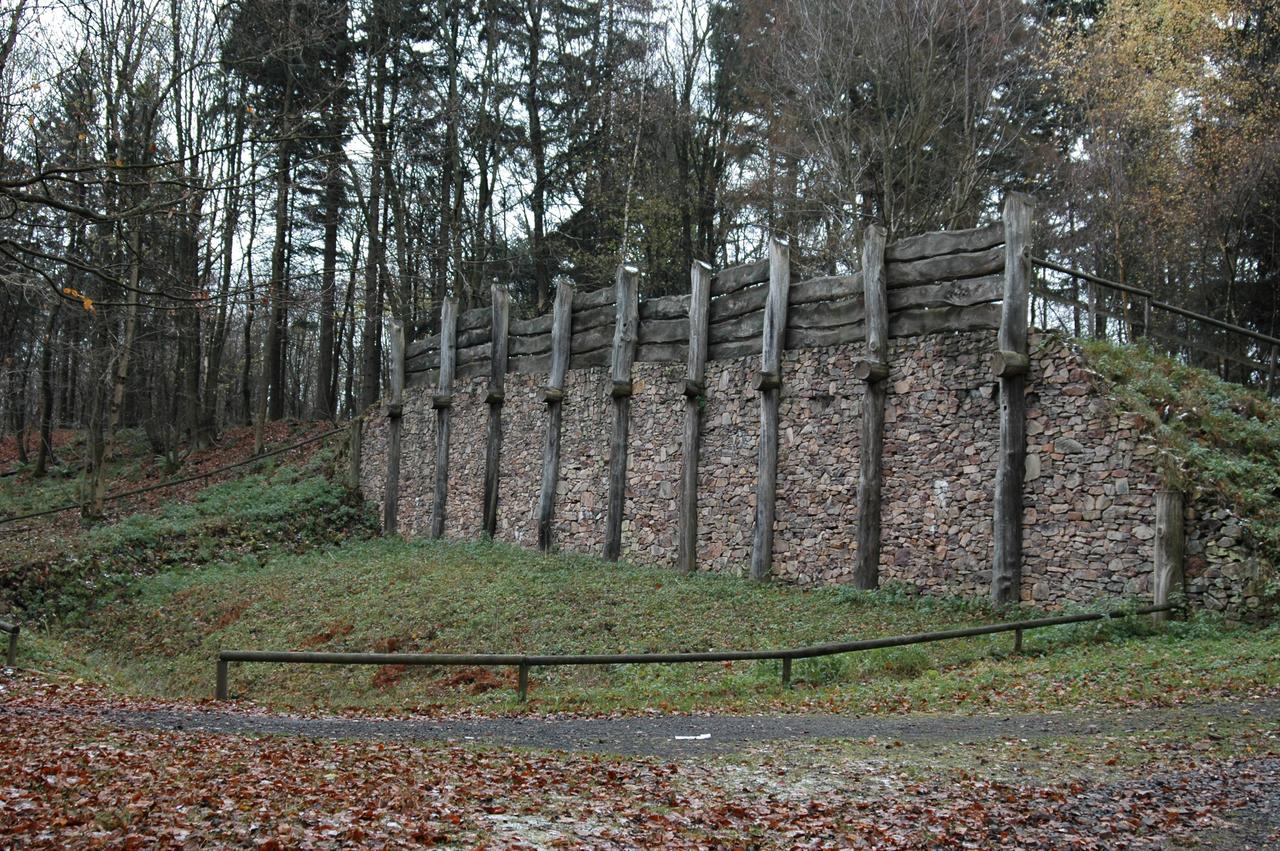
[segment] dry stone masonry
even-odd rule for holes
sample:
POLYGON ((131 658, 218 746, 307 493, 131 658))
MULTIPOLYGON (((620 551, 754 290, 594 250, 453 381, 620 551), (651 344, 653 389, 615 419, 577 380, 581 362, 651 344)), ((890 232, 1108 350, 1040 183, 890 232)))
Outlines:
MULTIPOLYGON (((691 387, 686 367, 689 297, 640 302, 637 355, 625 387, 610 372, 615 307, 609 292, 574 295, 568 369, 560 396, 559 458, 551 528, 552 548, 601 554, 608 520, 610 445, 617 393, 629 400, 620 555, 636 562, 677 567, 682 518, 680 488, 688 398, 696 398, 700 417, 696 504, 696 569, 746 575, 751 564, 762 462, 761 332, 769 274, 768 263, 724 270, 712 278, 708 359, 702 384, 691 387)), ((889 319, 882 455, 878 582, 903 583, 930 594, 989 595, 993 587, 995 488, 1001 457, 1001 383, 991 366, 1000 321, 1002 229, 988 228, 903 240, 885 250, 889 319)), ((1156 447, 1135 419, 1114 405, 1107 386, 1066 338, 1032 332, 1027 343, 1018 598, 1039 604, 1088 603, 1105 597, 1152 597, 1157 493, 1162 485, 1156 447)), ((859 274, 792 283, 780 377, 771 576, 799 584, 853 583, 859 544, 858 490, 867 359, 861 308, 865 281, 859 274)), ((511 322, 510 359, 500 411, 502 429, 495 538, 524 546, 538 546, 538 507, 550 407, 547 368, 553 353, 550 316, 511 322)), ((443 534, 454 539, 482 537, 489 405, 488 308, 459 315, 443 534)), ((1240 618, 1259 605, 1266 569, 1252 553, 1245 524, 1226 510, 1193 495, 1185 506, 1186 592, 1194 604, 1240 618)), ((403 396, 397 515, 401 534, 431 533, 437 430, 433 399, 438 351, 450 341, 428 336, 408 346, 409 385, 403 396)), ((386 493, 390 418, 374 414, 365 426, 361 483, 366 498, 380 503, 386 493)))

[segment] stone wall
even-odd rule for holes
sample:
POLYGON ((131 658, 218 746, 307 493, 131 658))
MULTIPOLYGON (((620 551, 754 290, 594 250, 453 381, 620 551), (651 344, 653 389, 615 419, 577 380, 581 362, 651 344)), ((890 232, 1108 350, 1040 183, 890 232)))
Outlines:
MULTIPOLYGON (((1160 484, 1156 448, 1135 418, 1115 408, 1102 381, 1063 338, 1033 334, 1028 419, 1023 599, 1040 604, 1085 603, 1108 596, 1150 596, 1155 493, 1160 484)), ((984 360, 994 346, 994 332, 964 332, 892 340, 884 451, 882 582, 905 582, 927 593, 989 594, 993 490, 998 442, 997 389, 984 360)), ((773 574, 784 581, 805 584, 842 582, 851 579, 855 550, 861 383, 851 376, 860 344, 785 352, 773 574)), ((750 385, 759 357, 709 362, 699 487, 698 569, 737 573, 749 564, 754 512, 760 402, 750 385)), ((637 363, 634 372, 623 549, 628 560, 667 566, 675 562, 683 406, 681 364, 637 363)), ((555 510, 555 544, 562 549, 600 553, 605 521, 610 413, 605 369, 571 370, 563 405, 562 466, 555 510)), ((1187 512, 1188 591, 1194 602, 1235 617, 1256 604, 1269 567, 1252 556, 1244 525, 1228 512, 1201 499, 1191 499, 1187 512)), ((507 377, 498 538, 526 546, 534 546, 546 409, 538 395, 544 376, 512 374, 507 377)), ((476 538, 481 528, 487 412, 484 377, 459 380, 454 396, 446 535, 476 538)), ((413 536, 429 529, 434 470, 435 420, 428 390, 412 389, 406 394, 400 514, 402 531, 413 536)), ((367 498, 381 502, 385 475, 386 419, 374 416, 366 429, 362 480, 367 498)))

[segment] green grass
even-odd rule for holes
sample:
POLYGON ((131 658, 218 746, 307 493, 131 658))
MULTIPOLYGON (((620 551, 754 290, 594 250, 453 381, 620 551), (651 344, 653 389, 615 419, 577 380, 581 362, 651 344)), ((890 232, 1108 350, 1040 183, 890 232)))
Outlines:
POLYGON ((350 504, 344 489, 323 474, 330 460, 325 453, 317 453, 305 466, 276 467, 267 461, 260 471, 202 489, 191 502, 168 502, 156 512, 133 514, 116 523, 95 526, 70 534, 61 531, 53 540, 41 535, 11 539, 0 557, 0 600, 27 622, 65 620, 106 601, 147 574, 239 560, 254 564, 278 552, 298 552, 370 534, 375 526, 363 507, 350 504))
POLYGON ((1280 554, 1280 407, 1256 392, 1226 381, 1202 369, 1187 366, 1143 346, 1116 346, 1099 340, 1082 343, 1088 361, 1114 386, 1112 392, 1124 408, 1140 417, 1164 451, 1163 471, 1170 484, 1183 488, 1208 490, 1247 520, 1248 527, 1273 562, 1280 554))
MULTIPOLYGON (((419 542, 382 539, 268 560, 240 559, 195 569, 173 569, 137 580, 127 597, 31 639, 24 649, 31 665, 97 676, 130 693, 207 698, 211 693, 216 653, 219 648, 366 651, 591 653, 777 647, 922 631, 997 619, 996 613, 974 603, 831 588, 806 590, 717 576, 691 576, 570 556, 547 557, 502 544, 419 542)), ((1011 636, 1003 635, 801 661, 794 666, 795 689, 781 689, 778 663, 598 666, 534 670, 530 705, 534 710, 763 709, 875 712, 1029 710, 1109 703, 1160 703, 1268 688, 1280 680, 1280 630, 1225 629, 1211 620, 1176 625, 1160 633, 1140 621, 1048 629, 1028 634, 1023 657, 1010 654, 1011 636)), ((513 672, 507 669, 382 669, 378 667, 256 664, 232 666, 232 694, 292 706, 516 709, 513 672)))

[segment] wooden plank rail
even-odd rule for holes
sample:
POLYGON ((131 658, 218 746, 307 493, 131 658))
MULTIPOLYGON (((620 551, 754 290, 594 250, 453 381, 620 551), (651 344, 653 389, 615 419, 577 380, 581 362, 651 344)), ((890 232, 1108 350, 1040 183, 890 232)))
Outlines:
POLYGON ((668 664, 774 660, 783 661, 783 685, 790 685, 790 661, 1014 632, 1016 647, 1020 648, 1023 632, 1049 627, 1169 612, 1182 608, 1178 604, 1167 603, 1122 611, 1086 613, 999 623, 940 631, 768 650, 726 650, 698 652, 588 654, 523 654, 365 653, 310 651, 265 651, 221 650, 217 655, 215 694, 217 700, 229 700, 229 663, 275 663, 298 664, 514 667, 518 669, 518 696, 522 702, 527 699, 529 668, 537 667, 631 664, 668 664))

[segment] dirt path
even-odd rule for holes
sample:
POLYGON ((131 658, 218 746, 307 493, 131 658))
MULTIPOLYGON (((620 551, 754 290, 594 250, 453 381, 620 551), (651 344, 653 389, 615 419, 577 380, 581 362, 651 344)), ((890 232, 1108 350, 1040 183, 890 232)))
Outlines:
POLYGON ((1011 739, 1040 739, 1158 732, 1195 723, 1227 722, 1247 718, 1258 724, 1280 722, 1280 700, 1208 704, 1176 708, 1090 714, 1070 713, 1039 715, 863 717, 833 716, 658 716, 606 719, 501 718, 458 720, 311 718, 214 710, 104 710, 100 718, 122 726, 143 729, 296 736, 319 739, 400 741, 473 742, 542 749, 596 752, 675 759, 707 753, 727 753, 761 743, 784 740, 811 741, 869 739, 901 741, 905 743, 972 742, 1011 739))

